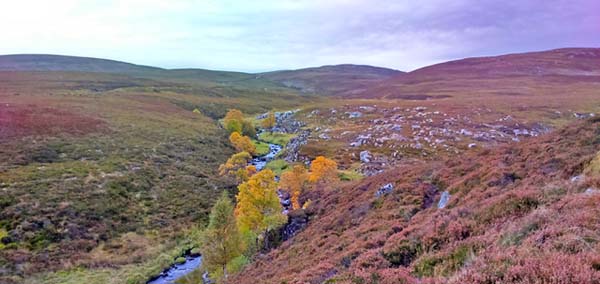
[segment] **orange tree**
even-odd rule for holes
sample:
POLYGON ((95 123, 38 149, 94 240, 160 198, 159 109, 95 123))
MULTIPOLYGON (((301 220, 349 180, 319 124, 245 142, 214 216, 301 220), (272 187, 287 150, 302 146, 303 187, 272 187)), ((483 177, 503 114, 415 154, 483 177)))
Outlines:
POLYGON ((308 178, 309 181, 314 183, 323 182, 327 183, 332 182, 338 179, 337 172, 337 163, 334 161, 323 156, 317 156, 311 163, 310 170, 310 174, 308 178))
POLYGON ((299 209, 300 207, 299 198, 302 192, 304 185, 308 178, 308 174, 306 169, 300 165, 295 165, 291 171, 287 171, 282 174, 280 180, 280 186, 281 188, 289 190, 291 194, 291 200, 293 209, 299 209))
POLYGON ((252 142, 250 138, 246 136, 244 136, 237 132, 232 132, 229 138, 230 142, 234 147, 237 150, 241 152, 243 151, 247 152, 252 155, 256 154, 256 147, 252 142))

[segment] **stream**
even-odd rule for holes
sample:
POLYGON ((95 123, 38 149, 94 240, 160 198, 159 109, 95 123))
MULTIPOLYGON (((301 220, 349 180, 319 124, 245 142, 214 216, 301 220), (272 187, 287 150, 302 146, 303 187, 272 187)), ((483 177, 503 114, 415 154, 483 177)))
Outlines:
MULTIPOLYGON (((164 270, 162 273, 148 281, 147 284, 175 284, 177 280, 197 270, 201 265, 201 261, 202 257, 199 255, 185 255, 185 262, 174 264, 170 267, 164 270)), ((252 159, 249 163, 249 165, 254 165, 258 171, 264 169, 267 163, 275 158, 276 155, 280 153, 283 147, 279 145, 269 143, 269 152, 266 154, 252 159)), ((206 283, 208 279, 206 274, 202 276, 205 283, 206 283)))

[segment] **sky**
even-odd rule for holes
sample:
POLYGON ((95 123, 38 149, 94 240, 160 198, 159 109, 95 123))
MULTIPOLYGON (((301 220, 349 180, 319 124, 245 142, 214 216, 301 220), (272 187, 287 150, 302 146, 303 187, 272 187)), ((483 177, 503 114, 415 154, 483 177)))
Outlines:
POLYGON ((372 0, 165 0, 3 0, 0 12, 0 54, 41 53, 98 57, 167 68, 195 68, 255 72, 347 63, 372 65, 408 71, 429 65, 459 58, 541 50, 565 47, 600 47, 600 0, 398 0, 392 1, 372 0))

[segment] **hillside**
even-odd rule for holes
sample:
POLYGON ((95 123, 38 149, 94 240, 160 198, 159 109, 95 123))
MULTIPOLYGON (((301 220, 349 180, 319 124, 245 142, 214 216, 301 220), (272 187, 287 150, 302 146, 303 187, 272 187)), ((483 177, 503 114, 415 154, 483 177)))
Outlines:
POLYGON ((598 170, 598 147, 600 143, 600 121, 596 119, 570 125, 551 134, 506 147, 482 150, 443 161, 413 162, 359 182, 329 190, 321 189, 308 195, 319 201, 306 212, 312 216, 308 226, 294 238, 269 254, 261 256, 234 279, 235 283, 405 283, 597 283, 600 278, 600 212, 597 205, 600 201, 598 170), (385 184, 391 184, 393 189, 382 195, 377 194, 385 184), (444 191, 450 194, 447 204, 439 203, 444 191))
POLYGON ((585 84, 591 87, 600 80, 600 48, 566 48, 539 52, 534 52, 487 57, 469 58, 428 66, 381 82, 354 97, 370 98, 425 99, 445 98, 449 95, 453 96, 466 92, 468 96, 494 94, 503 95, 508 97, 537 95, 543 92, 551 94, 564 94, 565 86, 575 85, 578 89, 585 84))
POLYGON ((34 54, 20 54, 18 55, 4 55, 0 56, 0 71, 64 71, 87 72, 118 73, 130 73, 157 72, 163 70, 159 68, 132 64, 118 61, 104 59, 84 57, 54 55, 34 54))
MULTIPOLYGON (((92 273, 102 274, 109 268, 119 268, 125 275, 122 279, 141 283, 170 265, 189 246, 190 235, 207 221, 207 215, 215 199, 224 190, 233 190, 235 185, 218 178, 217 169, 234 151, 228 142, 228 135, 218 122, 229 108, 237 108, 249 114, 263 113, 274 108, 290 109, 313 102, 311 97, 300 96, 293 90, 283 88, 271 89, 245 84, 220 84, 211 79, 206 81, 166 77, 144 78, 126 74, 64 71, 0 71, 0 211, 0 283, 46 282, 32 277, 58 270, 66 277, 79 273, 74 267, 83 267, 92 273)), ((76 277, 73 283, 81 283, 81 278, 76 277)), ((108 275, 117 273, 109 270, 108 275)))
MULTIPOLYGON (((259 254, 234 283, 399 283, 404 276, 409 284, 419 277, 424 283, 479 282, 469 277, 501 274, 531 279, 530 269, 553 273, 539 268, 542 258, 561 257, 571 263, 558 276, 572 275, 581 283, 596 275, 599 233, 597 213, 598 164, 589 165, 600 144, 599 120, 591 120, 600 113, 597 49, 567 49, 545 52, 467 59, 435 65, 408 73, 370 66, 340 65, 256 74, 198 69, 162 69, 100 59, 42 55, 0 56, 0 217, 0 283, 145 283, 198 245, 212 205, 223 189, 235 195, 237 184, 218 175, 219 165, 235 152, 220 122, 229 108, 239 109, 258 126, 257 115, 276 109, 278 128, 286 133, 263 133, 264 142, 290 144, 267 166, 280 173, 296 162, 307 162, 322 154, 334 160, 340 172, 335 188, 319 188, 300 197, 315 202, 304 212, 310 215, 309 227, 268 254, 259 254), (445 190, 451 195, 447 208, 437 209, 436 204, 445 190), (393 192, 378 198, 374 193, 389 183, 393 192), (505 263, 513 254, 519 257, 517 263, 505 263)), ((547 267, 559 270, 553 261, 547 267)))
POLYGON ((297 89, 305 93, 315 93, 327 95, 344 96, 359 93, 373 84, 384 80, 394 76, 399 76, 405 72, 385 68, 361 65, 347 65, 336 65, 294 70, 277 71, 259 74, 260 76, 279 83, 291 88, 297 89))

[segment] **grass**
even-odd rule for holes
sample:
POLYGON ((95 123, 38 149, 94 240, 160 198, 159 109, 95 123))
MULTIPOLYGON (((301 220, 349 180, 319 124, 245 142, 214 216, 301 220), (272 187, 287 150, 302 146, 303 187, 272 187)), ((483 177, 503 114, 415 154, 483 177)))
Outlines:
POLYGON ((272 132, 264 132, 259 135, 260 140, 264 141, 269 143, 276 144, 283 146, 287 145, 292 138, 296 136, 295 134, 284 133, 272 132))
POLYGON ((269 144, 261 141, 256 140, 252 140, 252 141, 256 148, 256 155, 259 156, 265 155, 269 153, 270 149, 269 144))
POLYGON ((364 176, 354 170, 340 170, 338 175, 341 180, 344 181, 356 181, 362 179, 364 176))
POLYGON ((281 159, 277 159, 275 160, 269 161, 265 167, 266 168, 271 170, 278 176, 279 176, 285 171, 289 168, 289 165, 285 160, 281 159))

